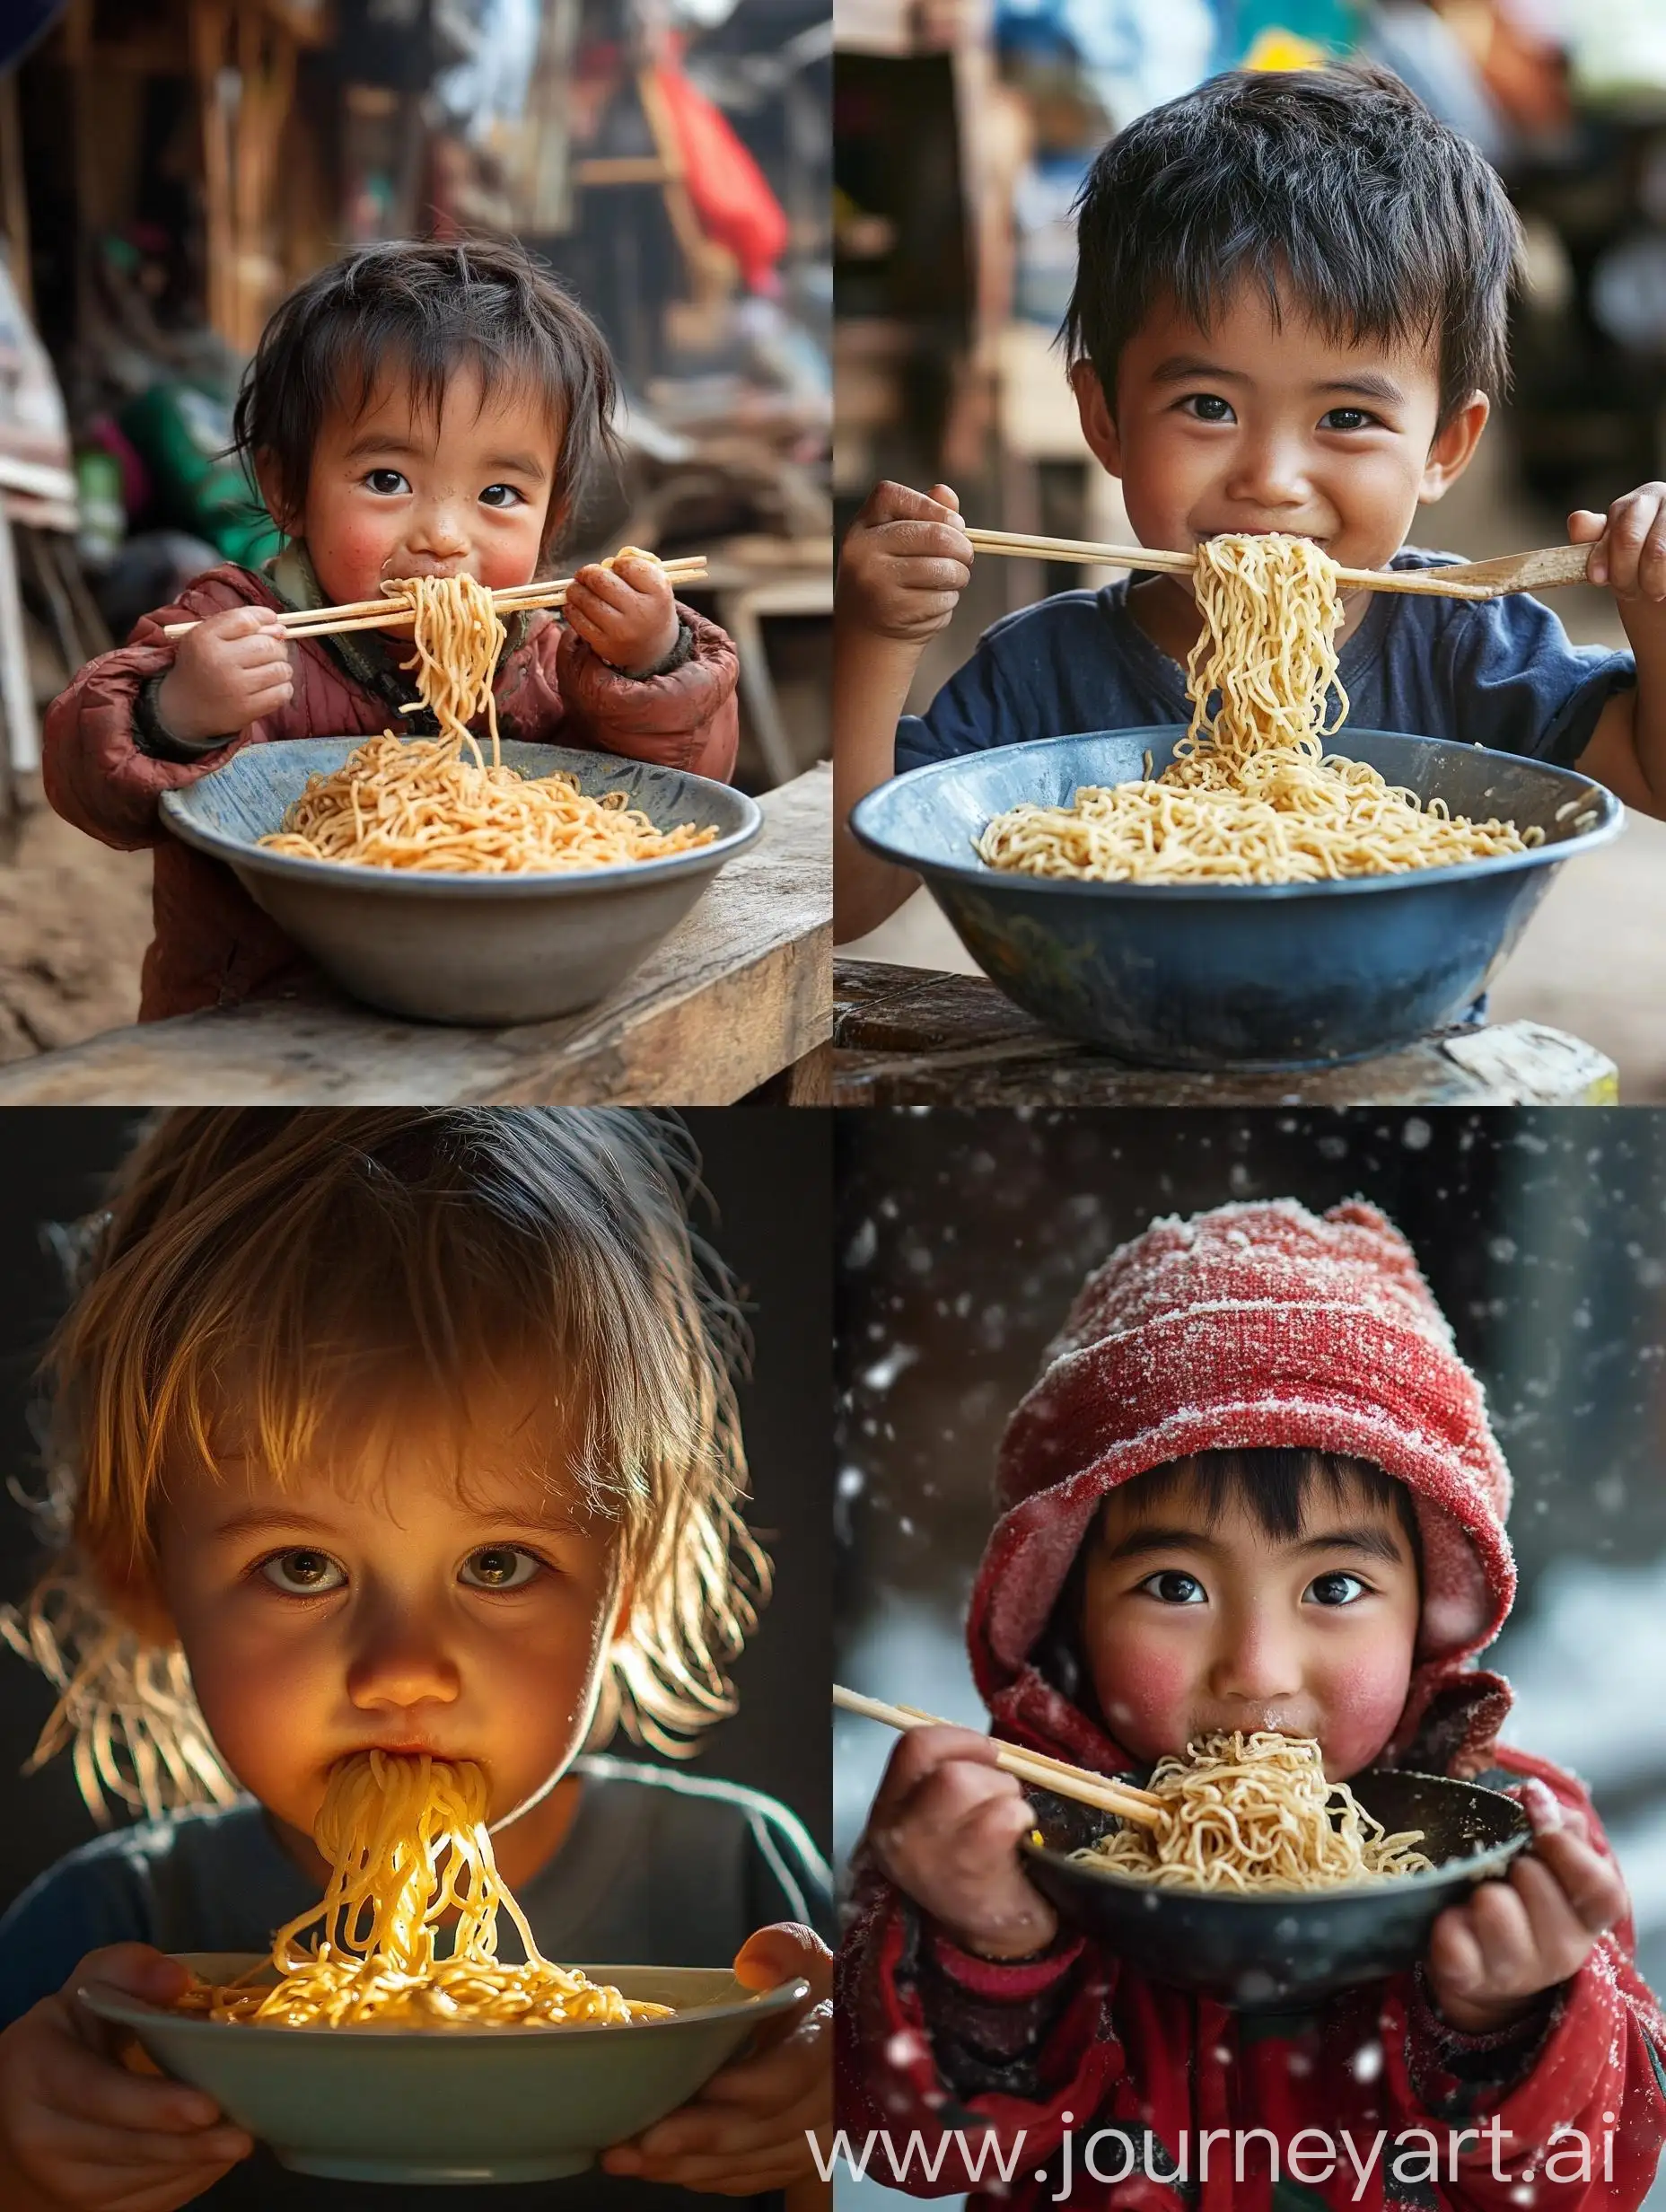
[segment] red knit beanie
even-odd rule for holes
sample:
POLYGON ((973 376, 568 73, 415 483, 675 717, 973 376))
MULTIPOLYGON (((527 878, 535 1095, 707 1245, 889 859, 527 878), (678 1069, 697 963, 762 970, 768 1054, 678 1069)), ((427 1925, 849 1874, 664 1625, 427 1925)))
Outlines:
POLYGON ((1454 1351, 1451 1334, 1403 1237, 1375 1207, 1352 1200, 1318 1218, 1293 1200, 1228 1205, 1187 1219, 1164 1218, 1118 1251, 1088 1279, 1004 1433, 998 1467, 1003 1518, 991 1536, 968 1626, 974 1667, 986 1698, 1012 1681, 1040 1633, 1102 1496, 1152 1468, 1205 1450, 1286 1446, 1366 1459, 1412 1491, 1423 1547, 1423 1606, 1416 1658, 1451 1666, 1487 1644, 1509 1613, 1515 1568, 1504 1527, 1511 1479, 1486 1418, 1481 1385, 1454 1351))

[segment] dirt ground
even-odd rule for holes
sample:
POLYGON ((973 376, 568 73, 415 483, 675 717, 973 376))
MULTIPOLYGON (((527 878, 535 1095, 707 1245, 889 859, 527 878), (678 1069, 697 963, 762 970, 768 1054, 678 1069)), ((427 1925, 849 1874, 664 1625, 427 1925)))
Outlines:
MULTIPOLYGON (((1564 867, 1492 994, 1493 1020, 1529 1018, 1582 1038, 1609 1057, 1619 1068, 1621 1099, 1630 1104, 1666 1102, 1666 823, 1631 814, 1622 838, 1586 861, 1564 867)), ((1477 559, 1565 540, 1565 517, 1530 502, 1512 478, 1507 430, 1488 435, 1469 474, 1414 531, 1414 542, 1453 549, 1477 559)), ((976 967, 927 894, 921 891, 871 936, 840 949, 856 956, 970 973, 976 967)), ((1571 636, 1580 642, 1626 643, 1611 597, 1583 586, 1556 592, 1551 600, 1571 636)), ((934 672, 931 690, 963 659, 979 625, 973 623, 962 642, 957 620, 954 650, 934 672)))
POLYGON ((135 1021, 140 963, 151 930, 151 863, 149 855, 112 852, 57 817, 35 791, 22 818, 15 843, 0 863, 0 1062, 26 1058, 135 1021))

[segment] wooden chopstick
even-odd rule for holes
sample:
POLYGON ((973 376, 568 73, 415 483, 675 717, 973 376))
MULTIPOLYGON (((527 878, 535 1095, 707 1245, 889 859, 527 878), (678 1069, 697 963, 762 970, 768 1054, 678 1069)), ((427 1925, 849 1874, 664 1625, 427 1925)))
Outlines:
MULTIPOLYGON (((1167 549, 1061 539, 969 528, 965 532, 977 550, 1018 557, 1137 568, 1176 574, 1192 573, 1197 563, 1193 555, 1167 549)), ((1484 601, 1496 595, 1489 585, 1442 581, 1442 569, 1396 571, 1337 567, 1338 581, 1353 587, 1406 593, 1443 596, 1484 601)))
MULTIPOLYGON (((999 1743, 995 1764, 1022 1781, 1143 1826, 1156 1828, 1167 1816, 1167 1807, 1154 1794, 1085 1770, 1048 1755, 999 1743)), ((889 1704, 835 1684, 831 1692, 835 1707, 905 1732, 919 1726, 952 1725, 920 1708, 889 1704)))
MULTIPOLYGON (((280 626, 291 636, 339 635, 353 630, 404 627, 415 619, 410 610, 386 598, 313 609, 288 610, 279 615, 280 626)), ((561 606, 574 578, 567 577, 504 588, 493 593, 495 605, 504 612, 561 606)), ((661 563, 669 581, 675 584, 697 580, 706 573, 706 556, 688 556, 661 563)), ((163 634, 170 641, 183 636, 197 626, 196 621, 165 625, 163 634)))

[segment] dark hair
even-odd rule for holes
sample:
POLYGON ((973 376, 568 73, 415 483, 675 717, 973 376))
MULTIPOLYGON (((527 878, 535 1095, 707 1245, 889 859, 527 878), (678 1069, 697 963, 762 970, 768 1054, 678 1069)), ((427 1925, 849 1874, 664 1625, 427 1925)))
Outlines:
POLYGON ((438 414, 448 380, 465 365, 479 371, 487 395, 506 382, 524 382, 543 395, 560 430, 559 466, 539 551, 546 557, 600 462, 618 463, 618 445, 611 424, 617 386, 611 357, 600 330, 549 270, 512 240, 381 242, 356 250, 314 274, 286 298, 271 317, 242 380, 233 415, 233 447, 250 469, 264 462, 287 514, 303 506, 311 458, 327 413, 337 407, 361 416, 383 375, 395 368, 408 379, 417 408, 438 414))
POLYGON ((1320 72, 1225 74, 1139 118, 1102 148, 1078 198, 1078 275, 1061 331, 1071 363, 1090 362, 1113 409, 1120 355, 1158 301, 1166 297, 1204 329, 1241 281, 1260 285, 1276 317, 1297 303, 1328 336, 1349 342, 1438 339, 1442 424, 1477 389, 1495 397, 1508 382, 1507 308, 1519 269, 1521 229, 1499 177, 1474 146, 1436 118, 1396 75, 1377 66, 1354 65, 1320 72))
MULTIPOLYGON (((1158 1465, 1118 1488, 1113 1494, 1136 1498, 1142 1507, 1153 1506, 1188 1487, 1207 1523, 1218 1522, 1230 1502, 1241 1503, 1267 1537, 1285 1540, 1300 1534, 1313 1488, 1322 1486, 1339 1505, 1354 1496, 1399 1517, 1421 1578, 1423 1549, 1410 1488, 1370 1462, 1305 1448, 1262 1447, 1206 1451, 1158 1465)), ((1046 1677, 1084 1712, 1102 1722, 1092 1681, 1082 1658, 1082 1608, 1097 1514, 1077 1553, 1034 1651, 1035 1663, 1046 1677)))
POLYGON ((1382 1512, 1396 1514, 1407 1533, 1416 1562, 1421 1567, 1420 1537, 1410 1488, 1369 1461, 1305 1448, 1264 1447, 1207 1451, 1162 1464, 1122 1487, 1144 1509, 1188 1487, 1207 1523, 1217 1523, 1230 1504, 1241 1504, 1266 1536, 1274 1540, 1292 1540, 1301 1532, 1314 1488, 1322 1487, 1339 1505, 1355 1495, 1382 1512))

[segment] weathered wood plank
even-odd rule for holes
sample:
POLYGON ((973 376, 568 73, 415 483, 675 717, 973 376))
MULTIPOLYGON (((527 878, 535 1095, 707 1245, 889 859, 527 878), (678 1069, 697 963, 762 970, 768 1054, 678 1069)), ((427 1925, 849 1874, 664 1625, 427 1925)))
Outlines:
POLYGON ((1614 1064, 1576 1038, 1526 1022, 1455 1031, 1374 1059, 1318 1070, 1214 1075, 1129 1069, 1052 1031, 1013 1005, 986 979, 844 960, 835 962, 834 1100, 838 1106, 943 1105, 1372 1105, 1610 1104, 1618 1097, 1614 1064))
POLYGON ((764 796, 765 835, 724 871, 685 922, 641 969, 601 1006, 548 1023, 483 1031, 408 1023, 334 996, 271 1001, 122 1030, 0 1069, 0 1104, 731 1103, 825 1044, 830 1031, 831 966, 830 774, 824 766, 764 796))

